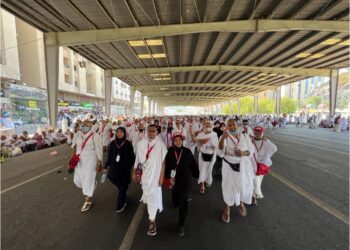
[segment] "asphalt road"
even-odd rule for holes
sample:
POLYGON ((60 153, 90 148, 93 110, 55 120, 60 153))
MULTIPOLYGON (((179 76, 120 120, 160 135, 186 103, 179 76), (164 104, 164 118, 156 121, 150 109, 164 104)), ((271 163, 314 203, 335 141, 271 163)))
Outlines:
POLYGON ((130 249, 349 249, 348 213, 349 207, 349 132, 335 133, 327 129, 296 128, 291 126, 285 129, 268 130, 266 134, 279 148, 273 159, 272 173, 265 177, 262 186, 262 190, 265 197, 256 207, 247 207, 248 215, 244 220, 239 216, 237 208, 231 208, 231 224, 222 224, 219 219, 223 206, 220 179, 215 177, 213 186, 203 196, 198 194, 198 189, 194 190, 190 204, 185 237, 179 238, 176 234, 177 210, 172 207, 170 192, 164 190, 164 211, 157 216, 158 235, 152 238, 146 235, 148 223, 145 207, 139 204, 141 193, 140 186, 132 184, 128 193, 127 209, 121 214, 115 213, 115 200, 117 192, 113 185, 108 182, 98 185, 95 195, 95 204, 91 211, 81 214, 80 210, 83 200, 81 191, 74 186, 71 175, 66 174, 65 167, 68 161, 69 148, 64 146, 43 150, 9 159, 2 167, 2 192, 1 196, 2 222, 1 249, 118 249, 124 243, 132 244, 130 249), (140 223, 135 222, 136 211, 141 212, 140 223), (49 156, 53 149, 60 151, 58 156, 49 156))

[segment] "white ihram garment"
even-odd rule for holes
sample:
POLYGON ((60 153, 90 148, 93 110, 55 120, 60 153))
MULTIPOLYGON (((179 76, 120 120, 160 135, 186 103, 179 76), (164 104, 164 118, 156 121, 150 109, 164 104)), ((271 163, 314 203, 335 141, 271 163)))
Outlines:
POLYGON ((217 133, 213 132, 206 134, 204 132, 200 132, 196 138, 197 139, 209 139, 208 143, 203 144, 201 143, 197 143, 197 146, 200 152, 199 154, 198 161, 199 170, 200 174, 198 180, 198 184, 202 183, 203 182, 208 183, 206 184, 211 185, 213 180, 212 177, 212 172, 213 166, 216 160, 216 150, 218 146, 218 142, 217 133), (202 153, 209 154, 213 154, 212 160, 209 162, 203 161, 202 154, 202 153))
POLYGON ((238 157, 234 156, 234 149, 237 148, 243 151, 248 150, 252 155, 252 150, 248 143, 243 134, 238 134, 239 141, 231 135, 232 141, 230 138, 226 138, 224 142, 224 146, 223 150, 218 149, 218 155, 225 158, 228 162, 233 163, 240 163, 240 172, 233 171, 229 164, 223 161, 222 170, 222 189, 224 201, 228 206, 240 205, 240 201, 250 205, 253 193, 253 185, 254 171, 248 156, 238 157))
POLYGON ((77 149, 76 153, 80 155, 80 160, 77 165, 74 172, 74 182, 77 187, 82 189, 83 194, 91 198, 93 195, 96 173, 96 168, 98 160, 102 162, 103 158, 103 147, 101 137, 95 133, 87 142, 83 150, 81 149, 82 145, 85 140, 92 132, 90 132, 85 135, 81 132, 77 132, 76 139, 72 147, 73 149, 76 144, 77 149))
POLYGON ((141 179, 141 184, 143 192, 142 196, 141 201, 147 204, 148 211, 150 220, 154 220, 158 209, 160 213, 163 209, 162 194, 161 186, 159 186, 159 179, 161 174, 162 166, 164 160, 167 153, 167 149, 160 137, 157 137, 149 143, 149 139, 144 139, 138 142, 137 147, 135 164, 134 168, 136 168, 139 163, 143 163, 143 171, 141 179), (148 149, 154 145, 154 149, 150 152, 148 160, 146 162, 146 156, 148 149))
MULTIPOLYGON (((272 163, 272 162, 271 158, 276 151, 277 151, 277 147, 269 140, 256 140, 252 139, 254 152, 254 155, 251 155, 250 160, 253 167, 255 173, 256 173, 257 169, 257 167, 256 161, 260 163, 264 164, 267 166, 271 167, 272 163), (254 157, 255 154, 255 159, 254 157)), ((264 197, 261 190, 261 184, 264 176, 262 175, 256 176, 255 174, 254 180, 254 189, 253 193, 255 198, 262 198, 264 197)))

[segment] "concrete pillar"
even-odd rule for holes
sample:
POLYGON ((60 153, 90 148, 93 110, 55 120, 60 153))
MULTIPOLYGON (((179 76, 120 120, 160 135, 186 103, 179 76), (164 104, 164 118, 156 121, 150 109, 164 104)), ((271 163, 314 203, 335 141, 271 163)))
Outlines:
POLYGON ((153 100, 153 103, 152 112, 153 110, 152 114, 155 115, 156 113, 156 102, 157 101, 153 100))
POLYGON ((144 114, 144 101, 145 97, 143 93, 141 93, 141 100, 140 115, 143 116, 144 114))
POLYGON ((113 81, 109 71, 104 71, 105 83, 105 114, 106 116, 110 116, 111 112, 110 113, 111 105, 111 101, 112 87, 113 81))
POLYGON ((276 115, 280 115, 280 110, 281 94, 281 87, 276 87, 276 115))
POLYGON ((135 114, 135 95, 136 89, 133 85, 130 89, 130 105, 129 114, 132 118, 135 114))
POLYGON ((149 103, 149 115, 152 115, 153 111, 153 100, 152 99, 148 99, 149 103))
POLYGON ((257 92, 254 96, 254 111, 256 115, 258 112, 258 95, 257 92))
POLYGON ((240 98, 237 98, 237 111, 239 115, 241 112, 241 102, 240 98))
POLYGON ((335 115, 336 103, 337 97, 338 83, 339 75, 339 71, 337 70, 331 70, 329 84, 329 114, 331 115, 335 115))
POLYGON ((58 127, 57 126, 58 106, 58 95, 59 73, 59 46, 45 46, 45 65, 46 69, 47 87, 48 98, 49 116, 50 126, 54 128, 58 127))

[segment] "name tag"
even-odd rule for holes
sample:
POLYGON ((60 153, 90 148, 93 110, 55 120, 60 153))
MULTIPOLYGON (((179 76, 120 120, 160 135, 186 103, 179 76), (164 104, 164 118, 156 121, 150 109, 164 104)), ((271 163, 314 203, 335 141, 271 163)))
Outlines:
POLYGON ((171 175, 170 173, 171 178, 175 178, 176 172, 176 170, 171 170, 171 175))
POLYGON ((118 154, 116 158, 116 162, 119 162, 120 160, 120 155, 118 154))

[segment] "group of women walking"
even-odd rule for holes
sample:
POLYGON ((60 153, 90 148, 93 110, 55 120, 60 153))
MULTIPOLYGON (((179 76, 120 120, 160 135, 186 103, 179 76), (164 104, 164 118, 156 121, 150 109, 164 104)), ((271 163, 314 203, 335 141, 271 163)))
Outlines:
MULTIPOLYGON (((149 225, 147 234, 153 236, 157 234, 156 219, 156 213, 163 211, 162 186, 167 189, 171 189, 173 205, 179 209, 178 226, 178 235, 183 236, 185 232, 185 224, 188 211, 188 204, 193 187, 193 179, 198 179, 199 191, 203 196, 207 188, 211 187, 213 180, 212 173, 214 165, 222 168, 222 191, 224 203, 224 207, 221 217, 222 222, 230 223, 230 206, 238 206, 240 215, 244 217, 247 213, 244 204, 250 204, 257 205, 257 199, 263 197, 261 190, 262 179, 272 164, 271 158, 277 149, 275 145, 263 135, 264 128, 257 126, 252 130, 248 125, 248 121, 243 121, 243 126, 238 128, 237 119, 229 119, 213 124, 208 118, 203 118, 199 121, 193 118, 177 119, 175 128, 172 127, 172 119, 165 120, 161 118, 160 127, 158 122, 148 121, 125 122, 118 127, 110 125, 110 137, 98 135, 99 125, 96 121, 85 121, 80 124, 80 129, 75 134, 72 145, 73 153, 69 166, 70 172, 74 171, 74 182, 77 187, 81 188, 85 197, 81 212, 86 212, 91 208, 94 188, 96 184, 96 175, 102 168, 104 145, 107 155, 103 172, 118 189, 116 210, 119 214, 126 208, 127 196, 127 191, 132 179, 142 187, 142 196, 141 201, 146 204, 149 217, 149 225), (170 133, 172 138, 167 138, 170 133)), ((104 121, 100 123, 104 129, 109 124, 104 121)))

